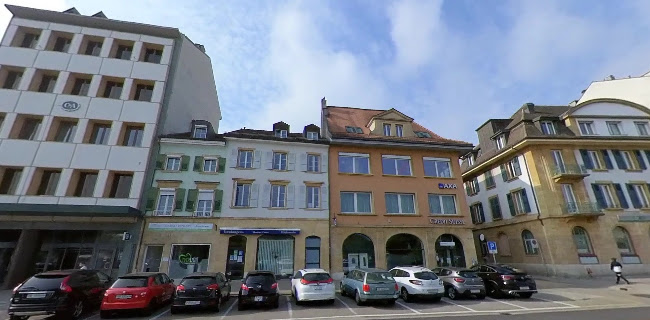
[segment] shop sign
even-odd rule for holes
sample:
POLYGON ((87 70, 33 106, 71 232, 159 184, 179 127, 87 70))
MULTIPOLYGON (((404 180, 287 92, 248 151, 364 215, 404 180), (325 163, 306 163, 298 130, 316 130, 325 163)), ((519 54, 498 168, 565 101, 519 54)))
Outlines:
POLYGON ((464 219, 444 218, 430 218, 430 223, 433 224, 455 225, 464 225, 465 223, 464 219))
POLYGON ((197 257, 192 257, 190 253, 185 253, 187 254, 183 254, 179 255, 179 262, 187 265, 196 264, 200 263, 199 262, 199 258, 197 257))
POLYGON ((61 106, 63 110, 69 112, 73 112, 79 110, 81 106, 78 102, 72 101, 65 101, 61 106))
POLYGON ((455 247, 455 242, 451 241, 451 242, 450 242, 443 241, 439 242, 439 245, 443 247, 455 247))
POLYGON ((457 189, 457 185, 452 183, 439 183, 438 185, 439 189, 457 189))
POLYGON ((213 230, 214 226, 212 223, 149 223, 148 228, 152 230, 173 230, 194 231, 209 231, 213 230))
POLYGON ((646 214, 642 215, 619 215, 618 218, 619 222, 650 222, 650 215, 644 215, 646 214))
POLYGON ((261 235, 296 235, 300 234, 300 229, 269 229, 247 228, 220 228, 220 234, 249 234, 256 235, 254 234, 261 235))

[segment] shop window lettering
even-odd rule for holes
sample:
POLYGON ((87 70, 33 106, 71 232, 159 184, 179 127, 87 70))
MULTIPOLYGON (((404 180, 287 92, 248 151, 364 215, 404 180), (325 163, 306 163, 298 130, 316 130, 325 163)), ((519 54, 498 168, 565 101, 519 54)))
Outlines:
POLYGON ((184 264, 195 264, 199 263, 199 258, 197 257, 192 257, 191 254, 187 253, 185 254, 183 254, 179 255, 179 262, 183 263, 184 264))

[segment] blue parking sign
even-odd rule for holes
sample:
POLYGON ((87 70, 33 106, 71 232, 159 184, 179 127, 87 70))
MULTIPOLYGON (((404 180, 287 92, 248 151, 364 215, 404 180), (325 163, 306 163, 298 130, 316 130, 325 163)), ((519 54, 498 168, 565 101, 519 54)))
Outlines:
POLYGON ((497 252, 497 245, 495 241, 489 241, 487 242, 488 252, 491 254, 496 254, 497 252))

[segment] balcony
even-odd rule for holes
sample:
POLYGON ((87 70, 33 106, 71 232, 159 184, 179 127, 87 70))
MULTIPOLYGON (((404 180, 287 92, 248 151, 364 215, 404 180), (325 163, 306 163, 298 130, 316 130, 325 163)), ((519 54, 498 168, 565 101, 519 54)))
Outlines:
POLYGON ((584 178, 589 175, 586 168, 582 165, 565 165, 561 166, 552 166, 552 177, 556 183, 570 183, 582 180, 584 178))
POLYGON ((598 217, 604 215, 602 208, 598 204, 594 202, 580 202, 576 203, 566 203, 563 208, 564 212, 563 213, 568 216, 574 217, 578 217, 591 218, 598 217))

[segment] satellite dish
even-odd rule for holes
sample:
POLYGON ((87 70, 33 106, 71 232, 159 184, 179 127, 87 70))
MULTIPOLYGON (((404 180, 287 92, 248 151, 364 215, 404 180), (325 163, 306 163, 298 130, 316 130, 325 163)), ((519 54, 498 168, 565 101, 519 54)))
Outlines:
POLYGON ((480 234, 479 237, 479 238, 481 241, 485 241, 485 235, 484 234, 480 234))

